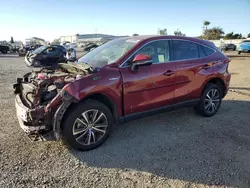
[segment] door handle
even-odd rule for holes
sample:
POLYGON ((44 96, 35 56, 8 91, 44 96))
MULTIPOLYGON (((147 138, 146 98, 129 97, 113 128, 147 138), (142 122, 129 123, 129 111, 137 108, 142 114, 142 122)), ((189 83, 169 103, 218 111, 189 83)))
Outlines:
POLYGON ((170 70, 167 71, 162 75, 166 76, 170 76, 174 74, 174 72, 170 70))

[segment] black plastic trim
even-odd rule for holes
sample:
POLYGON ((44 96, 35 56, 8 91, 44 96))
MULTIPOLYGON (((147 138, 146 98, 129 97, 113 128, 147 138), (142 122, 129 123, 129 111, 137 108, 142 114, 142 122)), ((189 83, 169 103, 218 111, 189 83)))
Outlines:
POLYGON ((172 110, 184 107, 191 107, 197 105, 200 99, 197 99, 193 100, 182 102, 175 104, 162 107, 154 109, 153 109, 146 111, 132 114, 125 116, 119 117, 119 123, 123 123, 137 119, 157 114, 162 113, 166 111, 172 110))

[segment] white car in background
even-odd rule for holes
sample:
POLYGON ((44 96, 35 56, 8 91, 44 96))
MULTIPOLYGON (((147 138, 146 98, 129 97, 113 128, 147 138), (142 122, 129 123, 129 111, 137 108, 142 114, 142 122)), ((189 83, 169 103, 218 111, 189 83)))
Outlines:
POLYGON ((77 47, 76 43, 67 43, 63 46, 67 49, 65 50, 76 49, 77 47))

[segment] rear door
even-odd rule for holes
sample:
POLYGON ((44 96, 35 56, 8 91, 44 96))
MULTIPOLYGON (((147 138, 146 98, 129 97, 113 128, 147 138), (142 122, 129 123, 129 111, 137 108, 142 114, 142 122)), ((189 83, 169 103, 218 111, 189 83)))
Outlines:
POLYGON ((173 104, 173 95, 174 83, 175 75, 173 71, 173 63, 170 62, 170 55, 169 40, 159 40, 150 42, 142 47, 130 57, 120 69, 121 74, 123 79, 124 107, 124 111, 125 115, 146 111, 157 108, 173 104), (137 54, 145 54, 151 56, 153 60, 153 65, 139 67, 138 71, 136 72, 131 71, 131 63, 133 59, 137 54))
MULTIPOLYGON (((175 103, 178 103, 187 101, 191 101, 199 98, 199 92, 202 85, 205 81, 208 73, 212 73, 212 69, 206 57, 207 56, 204 51, 202 45, 186 40, 172 40, 173 52, 173 61, 175 62, 175 66, 176 82, 174 87, 174 91, 175 103), (206 73, 200 74, 204 69, 206 73)), ((212 53, 214 52, 212 49, 212 53)))

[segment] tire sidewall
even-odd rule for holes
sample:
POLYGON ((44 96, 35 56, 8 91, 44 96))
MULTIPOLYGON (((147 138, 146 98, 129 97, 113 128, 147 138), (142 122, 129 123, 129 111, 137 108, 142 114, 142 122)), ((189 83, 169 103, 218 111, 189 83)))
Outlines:
POLYGON ((91 100, 87 100, 89 101, 82 102, 78 104, 68 113, 67 113, 65 118, 63 118, 62 129, 62 133, 63 139, 66 143, 68 145, 73 148, 78 150, 85 151, 90 150, 96 148, 105 142, 109 135, 110 135, 114 121, 113 118, 111 111, 103 104, 97 101, 91 100), (94 144, 90 145, 82 145, 75 140, 72 129, 73 129, 73 125, 76 119, 84 112, 91 109, 96 109, 104 113, 106 117, 108 122, 108 126, 105 134, 99 141, 94 144))
POLYGON ((216 114, 218 111, 221 105, 222 99, 222 90, 219 86, 215 84, 209 83, 205 88, 202 94, 202 96, 200 100, 199 106, 199 110, 202 115, 206 117, 210 117, 216 114), (217 108, 214 112, 210 113, 205 110, 205 100, 207 93, 212 89, 217 89, 219 93, 220 97, 219 99, 219 103, 217 108))

